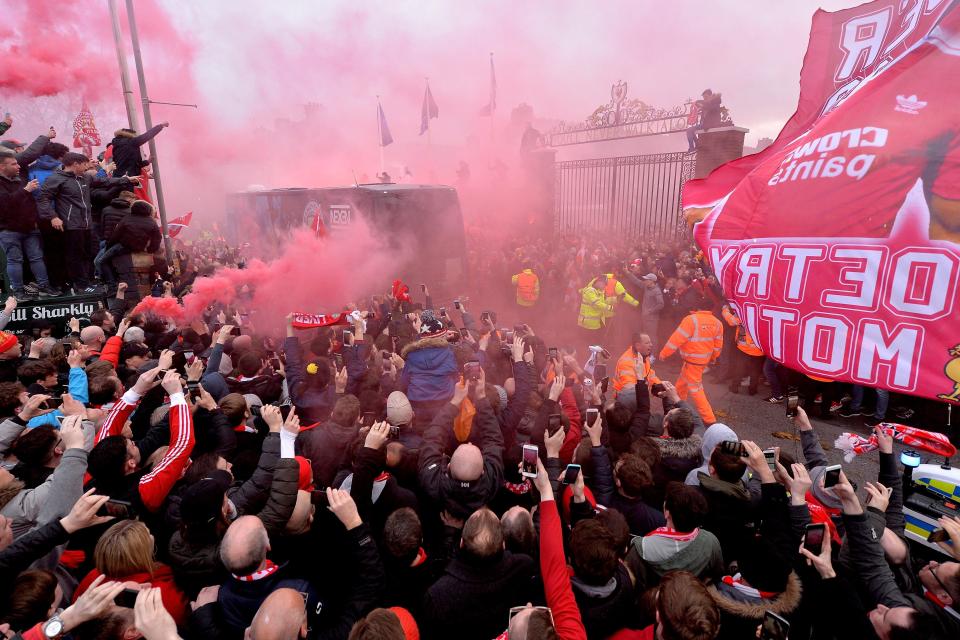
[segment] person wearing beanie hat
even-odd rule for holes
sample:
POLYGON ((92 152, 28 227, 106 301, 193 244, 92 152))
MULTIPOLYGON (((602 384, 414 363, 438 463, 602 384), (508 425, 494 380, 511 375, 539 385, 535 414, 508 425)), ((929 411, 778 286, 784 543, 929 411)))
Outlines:
POLYGON ((420 338, 406 345, 401 352, 404 363, 398 386, 399 390, 404 392, 409 400, 418 419, 418 424, 428 424, 433 417, 453 395, 455 384, 460 377, 460 372, 452 346, 446 337, 447 331, 441 322, 434 317, 432 313, 424 312, 414 324, 420 338))
POLYGON ((0 382, 13 382, 17 381, 17 370, 22 360, 22 347, 16 335, 12 333, 0 331, 0 382))
POLYGON ((226 470, 216 470, 192 485, 185 490, 181 497, 180 512, 182 522, 189 526, 211 526, 221 517, 225 523, 228 516, 228 508, 226 500, 226 493, 232 483, 232 476, 226 470))

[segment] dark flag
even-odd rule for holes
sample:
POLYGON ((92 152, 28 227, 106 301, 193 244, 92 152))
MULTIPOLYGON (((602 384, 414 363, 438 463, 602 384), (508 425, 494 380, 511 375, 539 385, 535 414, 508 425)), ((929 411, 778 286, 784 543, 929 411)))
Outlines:
POLYGON ((380 134, 380 146, 383 147, 387 146, 393 142, 393 139, 388 126, 382 106, 378 103, 378 122, 380 134))
POLYGON ((438 117, 439 113, 438 107, 434 99, 430 90, 429 84, 427 83, 424 96, 421 113, 421 121, 420 136, 429 129, 429 120, 438 117))
POLYGON ((497 87, 493 57, 492 52, 490 55, 490 91, 488 104, 483 107, 480 112, 480 115, 485 116, 492 116, 496 108, 496 99, 497 87))

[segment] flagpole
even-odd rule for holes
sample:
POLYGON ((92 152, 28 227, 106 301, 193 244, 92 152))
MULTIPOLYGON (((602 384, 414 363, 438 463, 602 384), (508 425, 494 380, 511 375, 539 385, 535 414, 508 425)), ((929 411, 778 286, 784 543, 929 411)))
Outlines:
MULTIPOLYGON (((430 122, 429 104, 428 106, 427 121, 428 156, 429 175, 432 183, 434 180, 434 162, 432 148, 432 140, 430 122)), ((425 77, 426 85, 426 91, 429 92, 429 78, 425 77)))
MULTIPOLYGON (((495 102, 491 91, 490 110, 490 133, 491 141, 494 141, 495 134, 494 129, 494 124, 495 102)), ((493 61, 494 53, 490 51, 490 57, 491 71, 493 68, 493 61)), ((491 74, 491 89, 492 87, 492 82, 493 78, 491 74)))
POLYGON ((379 155, 380 165, 380 174, 384 174, 384 153, 382 133, 382 120, 381 115, 382 109, 380 102, 379 95, 377 95, 377 112, 378 134, 379 155))

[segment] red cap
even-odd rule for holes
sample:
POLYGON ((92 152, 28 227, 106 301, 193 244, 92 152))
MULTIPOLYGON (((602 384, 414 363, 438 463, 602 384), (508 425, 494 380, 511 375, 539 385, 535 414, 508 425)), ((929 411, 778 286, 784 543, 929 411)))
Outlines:
POLYGON ((18 343, 18 339, 16 335, 12 333, 0 331, 0 353, 4 353, 14 347, 18 343))
POLYGON ((311 461, 303 456, 296 456, 295 459, 299 465, 298 490, 313 491, 314 487, 311 461))

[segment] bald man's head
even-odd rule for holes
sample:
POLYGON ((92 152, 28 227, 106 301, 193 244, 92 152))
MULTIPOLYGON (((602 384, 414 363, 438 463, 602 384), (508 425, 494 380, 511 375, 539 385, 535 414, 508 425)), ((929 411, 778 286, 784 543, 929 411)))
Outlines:
POLYGON ((105 334, 102 328, 98 326, 89 326, 82 329, 80 333, 80 338, 83 343, 84 344, 90 347, 99 347, 103 345, 105 341, 105 334))
POLYGON ((471 482, 479 479, 483 471, 483 458, 481 450, 476 446, 470 443, 466 443, 458 446, 451 457, 448 468, 451 477, 456 480, 466 482, 471 482))
POLYGON ((245 640, 295 640, 306 637, 308 628, 306 610, 304 598, 298 591, 288 588, 281 588, 272 592, 263 602, 245 633, 245 640))
POLYGON ((253 344, 251 336, 244 334, 234 338, 232 345, 233 352, 239 355, 251 349, 253 344))
POLYGON ((531 513, 521 506, 514 506, 504 513, 501 519, 501 525, 507 549, 515 553, 533 554, 537 543, 537 537, 531 513))
POLYGON ((255 516, 242 516, 236 520, 229 526, 221 544, 220 554, 221 560, 227 570, 236 575, 243 576, 249 575, 260 569, 266 559, 267 553, 270 549, 268 534, 261 520, 255 516))

